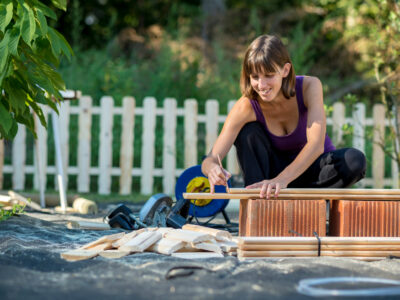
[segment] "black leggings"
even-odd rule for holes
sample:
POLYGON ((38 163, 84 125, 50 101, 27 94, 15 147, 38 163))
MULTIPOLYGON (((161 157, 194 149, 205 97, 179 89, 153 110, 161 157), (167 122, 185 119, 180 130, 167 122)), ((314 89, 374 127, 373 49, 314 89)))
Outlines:
MULTIPOLYGON (((285 169, 293 160, 293 158, 281 152, 272 146, 263 126, 258 122, 251 122, 246 124, 241 130, 235 142, 238 158, 244 177, 244 182, 246 186, 266 179, 271 179, 275 177, 285 169)), ((366 165, 365 155, 359 150, 352 148, 344 148, 321 154, 315 161, 306 171, 288 185, 288 187, 309 188, 343 188, 348 187, 365 177, 366 165)))

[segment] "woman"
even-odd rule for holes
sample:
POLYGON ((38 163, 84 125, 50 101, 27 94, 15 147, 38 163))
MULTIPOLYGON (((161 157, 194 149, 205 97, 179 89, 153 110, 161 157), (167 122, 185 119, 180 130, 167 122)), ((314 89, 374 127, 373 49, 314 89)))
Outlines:
POLYGON ((278 37, 267 35, 263 35, 254 40, 246 51, 241 74, 241 86, 242 96, 233 107, 226 120, 222 130, 211 151, 202 164, 202 171, 208 177, 212 193, 215 185, 224 185, 231 174, 218 165, 218 155, 222 160, 234 143, 236 147, 238 158, 243 174, 246 188, 261 188, 260 197, 269 199, 273 190, 275 197, 279 195, 280 189, 288 187, 315 188, 329 187, 334 188, 348 187, 361 179, 365 176, 366 162, 364 154, 353 148, 336 149, 326 133, 326 120, 323 103, 322 84, 318 78, 309 76, 296 76, 287 50, 278 37))

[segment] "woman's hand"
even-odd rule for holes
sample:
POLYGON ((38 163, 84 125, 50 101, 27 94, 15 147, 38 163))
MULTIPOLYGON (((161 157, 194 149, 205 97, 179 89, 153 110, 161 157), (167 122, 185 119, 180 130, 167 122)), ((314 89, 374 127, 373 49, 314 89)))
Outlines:
POLYGON ((278 197, 279 193, 282 188, 286 188, 289 183, 288 181, 277 177, 269 180, 264 180, 257 183, 255 183, 246 187, 248 189, 250 189, 261 188, 260 193, 260 197, 261 199, 266 198, 267 200, 270 199, 271 193, 272 195, 272 190, 274 190, 274 197, 278 197))
POLYGON ((217 185, 227 185, 227 182, 231 176, 231 174, 227 171, 219 166, 218 164, 214 164, 210 170, 208 174, 208 178, 210 185, 210 193, 214 193, 215 189, 214 186, 217 185))

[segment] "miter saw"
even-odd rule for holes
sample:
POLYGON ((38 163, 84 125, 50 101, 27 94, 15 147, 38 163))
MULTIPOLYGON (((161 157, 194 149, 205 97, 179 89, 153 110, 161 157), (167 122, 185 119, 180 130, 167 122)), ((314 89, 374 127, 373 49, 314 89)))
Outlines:
MULTIPOLYGON (((107 216, 104 220, 112 227, 120 227, 126 229, 136 229, 146 227, 167 227, 180 228, 189 221, 196 219, 197 223, 204 225, 213 219, 218 213, 222 213, 227 225, 231 223, 224 209, 228 205, 229 200, 200 199, 196 200, 183 199, 183 193, 198 193, 210 191, 210 185, 207 177, 202 173, 200 165, 196 165, 185 170, 178 179, 175 188, 175 194, 176 200, 175 204, 170 196, 161 193, 154 195, 147 201, 140 211, 139 217, 135 216, 125 205, 120 205, 107 216), (202 223, 199 222, 198 218, 203 218, 210 217, 209 221, 202 223)), ((225 186, 215 186, 215 193, 226 193, 225 186)), ((228 179, 228 186, 231 187, 231 181, 228 179)))

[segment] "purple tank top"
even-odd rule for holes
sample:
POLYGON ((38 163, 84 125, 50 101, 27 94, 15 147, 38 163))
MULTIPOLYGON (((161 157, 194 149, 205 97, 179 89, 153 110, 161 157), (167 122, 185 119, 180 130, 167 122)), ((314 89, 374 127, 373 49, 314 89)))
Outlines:
MULTIPOLYGON (((303 76, 296 76, 296 83, 295 88, 298 107, 299 113, 299 120, 296 129, 291 133, 287 135, 281 136, 277 136, 269 131, 263 114, 261 110, 260 106, 257 100, 249 99, 255 112, 256 116, 258 122, 262 123, 268 135, 273 146, 277 149, 285 152, 291 156, 297 155, 300 152, 307 142, 306 130, 307 128, 307 109, 305 106, 303 98, 303 76)), ((333 145, 328 135, 327 134, 325 138, 324 149, 324 153, 335 150, 335 146, 333 145)))

